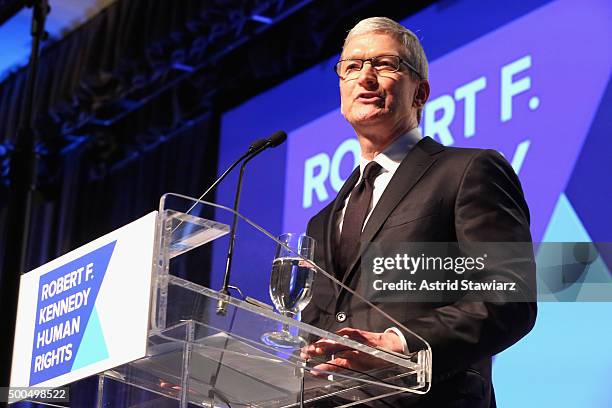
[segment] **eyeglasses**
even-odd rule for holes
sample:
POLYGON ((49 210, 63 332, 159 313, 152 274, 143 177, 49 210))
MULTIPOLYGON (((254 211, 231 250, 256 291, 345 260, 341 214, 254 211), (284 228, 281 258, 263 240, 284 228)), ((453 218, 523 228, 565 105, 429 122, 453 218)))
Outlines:
POLYGON ((366 61, 370 62, 372 67, 379 73, 391 73, 396 72, 400 69, 400 64, 404 64, 416 74, 421 80, 422 77, 415 67, 410 64, 397 55, 383 55, 365 59, 347 59, 338 61, 335 66, 335 72, 342 80, 352 80, 357 78, 366 61))

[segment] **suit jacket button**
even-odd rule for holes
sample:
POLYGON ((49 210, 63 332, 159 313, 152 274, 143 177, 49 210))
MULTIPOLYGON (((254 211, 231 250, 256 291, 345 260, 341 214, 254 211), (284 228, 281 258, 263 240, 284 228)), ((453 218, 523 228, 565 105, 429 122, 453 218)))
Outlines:
POLYGON ((336 315, 336 321, 340 323, 346 321, 347 317, 346 313, 344 312, 338 312, 336 315))

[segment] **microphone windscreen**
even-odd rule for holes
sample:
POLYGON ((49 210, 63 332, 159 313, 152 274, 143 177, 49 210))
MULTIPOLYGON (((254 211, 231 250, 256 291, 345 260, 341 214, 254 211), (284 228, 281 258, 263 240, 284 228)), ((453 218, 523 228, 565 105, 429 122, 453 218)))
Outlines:
POLYGON ((268 144, 268 140, 264 139, 259 139, 253 142, 252 142, 249 148, 249 152, 250 150, 251 152, 259 149, 265 145, 267 142, 268 144))
POLYGON ((287 139, 287 135, 286 132, 282 131, 277 131, 273 135, 272 134, 268 140, 269 144, 271 147, 275 147, 281 144, 287 139))

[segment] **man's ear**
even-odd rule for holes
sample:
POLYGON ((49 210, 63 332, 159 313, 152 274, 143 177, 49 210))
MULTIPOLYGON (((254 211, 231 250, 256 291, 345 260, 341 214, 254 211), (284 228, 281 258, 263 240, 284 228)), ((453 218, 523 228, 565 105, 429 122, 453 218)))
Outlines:
POLYGON ((421 80, 417 88, 415 93, 414 102, 413 102, 416 107, 422 108, 425 104, 428 99, 430 92, 430 88, 428 80, 421 80))

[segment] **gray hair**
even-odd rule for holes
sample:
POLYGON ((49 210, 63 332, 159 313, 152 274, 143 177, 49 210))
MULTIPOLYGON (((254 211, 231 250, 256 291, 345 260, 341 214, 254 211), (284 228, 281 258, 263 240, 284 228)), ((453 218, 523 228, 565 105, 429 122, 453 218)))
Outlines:
MULTIPOLYGON (((395 38, 402 44, 404 48, 401 56, 416 69, 419 75, 409 69, 409 74, 411 78, 417 81, 421 79, 428 80, 428 61, 422 46, 417 36, 409 29, 391 19, 384 17, 371 17, 360 21, 349 31, 343 45, 343 53, 345 47, 349 40, 355 36, 373 33, 381 33, 389 35, 395 38)), ((423 108, 417 109, 417 123, 421 122, 423 108)))
MULTIPOLYGON (((372 33, 382 33, 390 35, 398 40, 404 46, 403 55, 400 55, 409 63, 415 67, 422 79, 428 79, 428 63, 427 58, 418 38, 414 33, 402 25, 386 17, 372 17, 360 21, 350 30, 344 42, 343 50, 349 40, 355 36, 372 33)), ((416 80, 420 79, 414 72, 410 71, 411 76, 416 80)))

